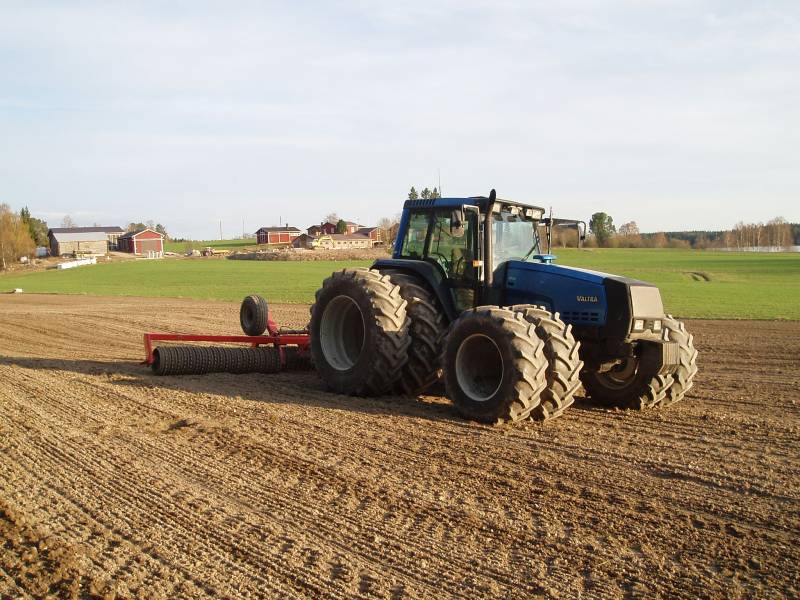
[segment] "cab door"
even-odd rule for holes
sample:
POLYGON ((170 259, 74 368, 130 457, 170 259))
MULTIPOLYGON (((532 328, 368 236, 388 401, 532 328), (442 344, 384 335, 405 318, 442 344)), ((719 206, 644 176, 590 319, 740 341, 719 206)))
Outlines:
POLYGON ((428 242, 425 249, 425 260, 435 263, 445 272, 456 309, 461 311, 474 307, 478 287, 479 267, 478 225, 476 212, 446 209, 437 209, 432 212, 428 242))

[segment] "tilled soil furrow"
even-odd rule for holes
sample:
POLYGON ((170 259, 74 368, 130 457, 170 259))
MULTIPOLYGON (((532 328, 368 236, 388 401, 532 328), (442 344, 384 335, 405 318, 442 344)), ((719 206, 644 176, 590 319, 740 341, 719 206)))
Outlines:
MULTIPOLYGON (((462 421, 443 399, 355 399, 325 393, 314 372, 256 376, 221 375, 156 378, 140 365, 142 331, 237 332, 238 305, 161 299, 155 312, 153 299, 34 296, 0 296, 0 478, 1 497, 79 553, 85 572, 81 593, 106 593, 115 580, 122 595, 203 596, 545 596, 789 597, 798 595, 796 535, 800 501, 796 484, 800 465, 795 448, 800 429, 800 323, 736 323, 742 337, 731 337, 728 322, 688 322, 701 354, 701 371, 689 396, 676 407, 643 413, 597 410, 581 401, 553 423, 491 428, 462 421)), ((307 307, 272 306, 279 321, 297 328, 308 322, 307 307)), ((0 561, 2 572, 21 557, 13 547, 0 561)), ((25 555, 38 574, 48 564, 25 555)), ((14 587, 0 574, 0 591, 14 587)))
MULTIPOLYGON (((83 446, 65 444, 61 441, 43 439, 39 447, 40 453, 59 466, 51 474, 61 477, 69 476, 68 482, 73 493, 81 488, 81 473, 87 469, 95 475, 92 498, 74 500, 82 512, 101 522, 112 520, 118 524, 126 524, 125 538, 139 540, 135 534, 147 522, 147 529, 155 529, 165 538, 159 545, 169 546, 193 536, 199 536, 203 542, 202 549, 193 544, 189 554, 178 557, 165 553, 151 554, 156 560, 179 570, 198 585, 209 587, 200 579, 191 577, 191 571, 181 566, 181 562, 190 562, 200 573, 221 565, 231 578, 237 572, 257 589, 274 594, 288 594, 291 590, 302 591, 295 587, 275 587, 260 575, 255 565, 245 565, 229 558, 236 555, 235 550, 242 541, 231 535, 215 538, 210 532, 212 521, 182 504, 186 497, 196 500, 186 492, 184 498, 173 491, 169 483, 149 478, 149 488, 145 491, 137 484, 147 472, 141 470, 125 473, 126 462, 110 464, 80 450, 83 446), (126 498, 125 504, 118 509, 114 504, 114 498, 126 498), (160 506, 166 497, 172 500, 165 509, 160 506), (218 550, 221 546, 226 548, 225 552, 218 550), (102 509, 102 505, 115 507, 102 509)), ((279 564, 275 559, 261 562, 261 568, 272 566, 271 571, 280 572, 279 564)), ((32 472, 37 463, 32 464, 24 457, 17 457, 20 465, 27 465, 32 472)), ((237 596, 226 584, 217 584, 230 590, 224 595, 231 597, 237 596)), ((221 595, 221 589, 208 588, 208 592, 215 596, 221 595)), ((293 578, 287 575, 284 583, 292 585, 293 578)), ((146 545, 142 551, 149 551, 146 545)))
MULTIPOLYGON (((156 458, 155 464, 163 464, 162 470, 169 470, 169 466, 177 457, 173 449, 169 450, 157 449, 154 450, 161 450, 161 455, 156 458)), ((339 550, 344 552, 348 551, 352 552, 352 540, 345 537, 339 542, 339 550)), ((246 502, 249 506, 258 505, 259 501, 263 502, 265 497, 258 495, 247 497, 246 502)), ((220 489, 225 489, 229 482, 236 479, 232 473, 228 473, 227 477, 220 481, 220 489)), ((326 533, 334 536, 338 534, 340 529, 332 526, 326 533)), ((211 480, 217 479, 218 473, 209 472, 204 475, 211 480)), ((270 512, 284 509, 278 512, 286 512, 285 508, 276 503, 270 512)), ((197 454, 190 450, 186 457, 192 457, 197 454)), ((254 565, 263 564, 262 560, 254 560, 254 565)), ((147 450, 147 448, 138 447, 136 451, 147 450)), ((309 523, 313 522, 313 514, 309 519, 309 523)), ((137 456, 142 460, 142 455, 137 452, 137 456)), ((295 519, 296 513, 289 511, 295 519)), ((202 469, 203 464, 199 463, 197 466, 202 469)), ((181 463, 184 466, 192 466, 192 471, 194 466, 181 463)), ((254 472, 252 476, 258 476, 258 472, 254 472)), ((359 532, 357 528, 353 532, 355 533, 359 532)), ((341 525, 350 525, 346 522, 341 525)), ((367 550, 375 551, 372 549, 368 548, 367 550)), ((345 529, 352 529, 350 526, 345 529)), ((275 458, 279 458, 278 454, 275 458)), ((415 574, 420 576, 420 573, 415 574)))
MULTIPOLYGON (((791 498, 777 497, 754 486, 752 478, 739 481, 730 476, 721 477, 712 471, 704 471, 700 470, 688 471, 682 469, 680 464, 667 461, 644 461, 637 465, 645 475, 654 475, 663 479, 680 480, 698 485, 718 488, 734 492, 739 492, 742 486, 747 485, 749 495, 758 495, 778 500, 791 500, 791 498)), ((598 467, 605 467, 609 460, 621 465, 628 463, 628 458, 623 454, 606 452, 601 455, 595 452, 591 448, 568 446, 560 441, 556 443, 537 442, 537 446, 562 451, 566 448, 571 448, 574 458, 582 460, 592 460, 596 462, 598 467)), ((391 446, 380 443, 376 445, 368 445, 364 447, 364 453, 371 455, 380 455, 383 448, 391 447, 395 459, 402 450, 400 443, 391 446)), ((327 430, 327 434, 333 434, 340 440, 344 437, 341 428, 336 431, 327 430)), ((410 450, 405 457, 410 460, 420 453, 410 450)), ((307 428, 313 428, 316 432, 323 428, 318 425, 310 426, 306 425, 307 428)), ((731 512, 727 518, 735 519, 741 515, 731 512)), ((690 511, 693 507, 682 504, 681 508, 690 511)), ((560 474, 555 472, 553 479, 557 480, 560 474)), ((704 492, 700 491, 698 495, 703 496, 704 492)), ((457 473, 453 475, 461 475, 464 473, 457 473)), ((687 492, 686 496, 693 495, 687 492)))
MULTIPOLYGON (((362 545, 354 540, 365 526, 354 526, 348 521, 330 524, 323 533, 331 539, 341 538, 338 545, 338 551, 346 552, 360 551, 365 557, 374 554, 374 548, 362 545)), ((194 460, 196 453, 190 447, 185 455, 180 455, 174 446, 168 450, 161 448, 148 448, 140 446, 135 449, 140 459, 150 453, 155 453, 156 464, 163 463, 162 470, 168 470, 171 464, 170 459, 181 458, 180 463, 184 467, 190 466, 193 473, 195 468, 201 471, 206 464, 200 460, 194 460)), ((298 490, 289 489, 278 495, 278 500, 267 506, 262 507, 272 514, 288 514, 293 520, 305 515, 309 524, 314 522, 314 514, 304 510, 304 504, 298 504, 287 510, 285 498, 292 498, 298 490)), ((238 469, 233 472, 222 473, 208 470, 202 473, 202 480, 217 483, 219 489, 230 489, 230 485, 236 481, 236 475, 257 478, 260 472, 258 469, 248 473, 238 469)), ((238 500, 242 505, 251 506, 269 503, 270 495, 251 494, 238 500)), ((287 470, 299 472, 308 472, 313 463, 306 460, 292 462, 287 470)), ((224 432, 224 437, 215 444, 222 448, 231 443, 237 448, 242 449, 241 442, 231 438, 231 432, 224 432)), ((266 457, 265 465, 279 463, 285 458, 282 450, 266 457)), ((269 448, 258 446, 249 449, 252 455, 269 452, 269 448)), ((397 549, 408 545, 408 538, 399 538, 394 541, 397 549)), ((436 527, 439 518, 432 513, 427 520, 432 528, 436 527)), ((402 575, 424 578, 425 571, 420 570, 402 575)), ((435 548, 419 545, 420 552, 435 553, 435 548)), ((501 581, 506 577, 501 573, 492 574, 501 581)), ((458 573, 451 575, 457 583, 458 573)), ((443 561, 441 567, 446 569, 447 563, 443 561)), ((123 440, 134 443, 140 440, 123 440)), ((390 564, 384 564, 384 568, 390 568, 390 564)), ((450 593, 457 593, 457 589, 453 589, 450 593)), ((337 479, 333 473, 331 480, 337 479)), ((430 588, 433 593, 438 588, 430 588)))

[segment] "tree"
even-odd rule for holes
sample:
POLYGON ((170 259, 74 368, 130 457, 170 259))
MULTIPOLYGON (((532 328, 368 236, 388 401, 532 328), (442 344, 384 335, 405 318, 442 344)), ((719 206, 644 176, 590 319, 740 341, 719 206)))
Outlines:
POLYGON ((599 212, 592 215, 589 225, 591 233, 595 236, 599 247, 605 246, 613 235, 615 231, 612 217, 603 212, 599 212))
POLYGON ((30 216, 30 210, 25 206, 20 212, 20 217, 22 221, 27 227, 31 237, 37 246, 44 246, 48 245, 48 227, 46 222, 44 221, 30 216))
POLYGON ((622 247, 642 247, 642 241, 638 226, 635 221, 631 221, 620 226, 618 230, 618 245, 622 247))
POLYGON ((129 223, 126 229, 127 232, 136 232, 141 231, 147 228, 147 226, 143 223, 140 222, 136 223, 132 222, 130 223, 129 223))
POLYGON ((383 217, 378 220, 377 225, 378 227, 387 231, 394 225, 400 222, 399 214, 392 217, 383 217))
POLYGON ((61 223, 61 227, 64 228, 71 228, 76 227, 76 224, 70 215, 65 215, 62 220, 61 223))
POLYGON ((168 234, 165 228, 161 223, 155 225, 155 231, 163 235, 165 239, 169 238, 168 234))
POLYGON ((652 247, 657 248, 666 248, 670 242, 664 232, 659 232, 654 235, 651 238, 652 247))
POLYGON ((337 224, 340 219, 339 218, 337 212, 333 212, 326 215, 325 219, 325 223, 337 224))
POLYGON ((11 211, 10 207, 5 204, 0 204, 0 266, 3 270, 7 269, 9 264, 17 260, 21 257, 31 255, 34 250, 34 243, 27 226, 19 215, 11 211))
POLYGON ((620 226, 618 230, 618 234, 624 236, 639 235, 640 233, 638 226, 635 221, 630 221, 632 222, 625 223, 620 226))
POLYGON ((336 223, 336 233, 339 234, 343 234, 347 232, 347 224, 345 220, 341 219, 336 223))
POLYGON ((410 190, 408 195, 408 199, 413 200, 420 198, 425 199, 434 199, 439 198, 442 196, 435 186, 432 191, 426 187, 418 194, 418 193, 413 185, 410 190))

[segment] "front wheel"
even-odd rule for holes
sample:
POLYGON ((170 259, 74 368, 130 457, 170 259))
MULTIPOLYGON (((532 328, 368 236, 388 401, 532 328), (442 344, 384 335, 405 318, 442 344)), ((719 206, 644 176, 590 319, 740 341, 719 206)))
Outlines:
POLYGON ((682 400, 687 392, 692 388, 695 376, 698 370, 697 363, 698 353, 694 346, 693 337, 686 329, 684 323, 668 316, 664 320, 664 327, 667 332, 667 340, 678 343, 679 355, 679 363, 674 374, 672 375, 673 381, 659 406, 666 407, 682 400))
POLYGON ((663 375, 648 372, 641 366, 639 358, 635 356, 631 356, 622 360, 616 365, 605 371, 586 369, 581 373, 581 381, 588 395, 593 401, 608 406, 614 406, 622 408, 644 409, 659 405, 666 397, 667 392, 673 381, 672 375, 663 375))

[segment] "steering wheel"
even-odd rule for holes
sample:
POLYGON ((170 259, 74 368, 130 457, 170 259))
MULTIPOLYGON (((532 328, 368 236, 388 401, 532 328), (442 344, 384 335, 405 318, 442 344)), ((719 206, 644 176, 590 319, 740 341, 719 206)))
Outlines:
POLYGON ((440 257, 444 265, 446 271, 450 272, 450 267, 451 263, 449 259, 443 254, 436 252, 429 252, 429 256, 431 256, 440 257))
POLYGON ((461 256, 456 259, 451 266, 450 273, 460 273, 463 265, 465 261, 465 256, 461 256))

